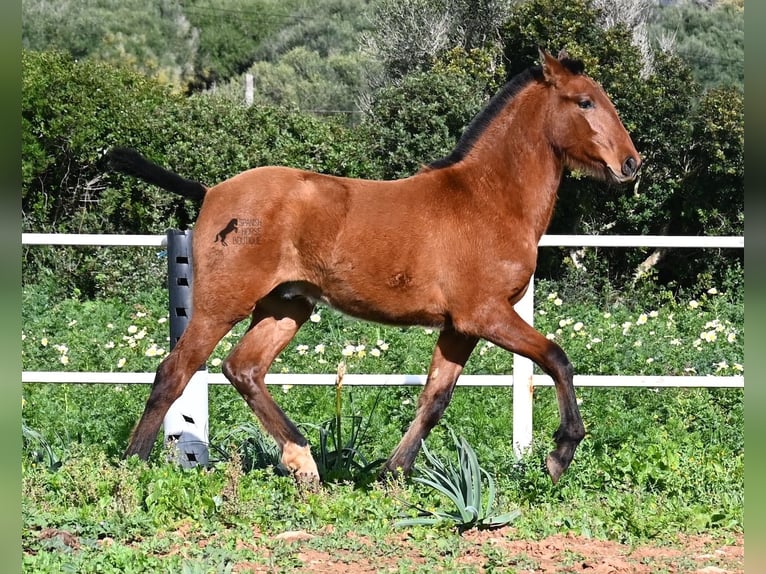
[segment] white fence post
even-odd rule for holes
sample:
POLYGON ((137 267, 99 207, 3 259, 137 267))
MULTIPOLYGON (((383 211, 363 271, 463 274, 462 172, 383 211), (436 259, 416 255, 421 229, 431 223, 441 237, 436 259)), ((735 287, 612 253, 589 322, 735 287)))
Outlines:
POLYGON ((252 105, 254 97, 254 90, 253 75, 250 73, 245 73, 245 103, 248 107, 252 105))
MULTIPOLYGON (((534 390, 533 379, 534 364, 529 358, 513 354, 513 446, 516 457, 520 459, 532 445, 533 399, 534 390)), ((517 302, 514 308, 524 321, 533 326, 534 308, 534 276, 532 276, 527 290, 521 300, 517 302)))
MULTIPOLYGON (((165 444, 175 449, 174 457, 181 466, 189 468, 199 465, 206 466, 209 460, 208 439, 208 375, 206 365, 202 365, 194 375, 181 396, 172 404, 163 421, 165 444)), ((187 325, 192 313, 191 291, 192 287, 192 232, 168 230, 167 235, 169 308, 170 312, 170 348, 174 347, 187 325)))

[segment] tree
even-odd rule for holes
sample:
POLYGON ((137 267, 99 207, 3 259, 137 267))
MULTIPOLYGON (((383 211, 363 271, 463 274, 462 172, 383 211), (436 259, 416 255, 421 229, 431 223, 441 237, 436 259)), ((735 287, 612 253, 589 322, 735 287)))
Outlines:
POLYGON ((680 56, 690 67, 697 82, 705 88, 727 85, 734 85, 744 92, 744 2, 718 2, 702 5, 692 2, 682 2, 674 5, 662 6, 657 10, 651 26, 651 35, 655 44, 664 46, 680 56))
POLYGON ((130 63, 138 70, 175 85, 183 85, 194 77, 194 64, 199 45, 198 33, 185 16, 180 0, 25 0, 22 4, 22 47, 33 50, 61 50, 78 59, 94 59, 111 62, 130 63))
POLYGON ((376 4, 372 18, 373 24, 371 31, 363 36, 365 50, 382 63, 388 76, 394 79, 400 78, 410 72, 423 71, 431 67, 440 54, 456 47, 469 51, 474 48, 481 48, 498 44, 498 30, 507 15, 508 2, 497 0, 414 0, 406 2, 395 0, 379 0, 376 4))
MULTIPOLYGON (((336 115, 349 123, 358 119, 359 111, 358 103, 367 94, 369 69, 374 69, 374 62, 370 62, 360 54, 342 53, 322 57, 319 53, 301 47, 293 49, 274 62, 262 61, 255 62, 247 72, 253 76, 253 103, 266 106, 279 106, 321 115, 336 115)), ((243 75, 218 88, 217 92, 239 102, 243 101, 245 80, 243 75)))
POLYGON ((284 24, 261 43, 255 53, 255 59, 259 61, 275 62, 296 48, 302 48, 318 54, 323 58, 341 54, 352 54, 357 52, 359 47, 359 35, 370 30, 372 26, 368 13, 370 9, 370 2, 366 0, 314 0, 310 2, 295 2, 295 6, 284 19, 284 24))
POLYGON ((238 76, 250 67, 257 58, 256 52, 265 38, 279 30, 289 21, 289 15, 285 10, 285 3, 268 0, 187 0, 184 4, 184 13, 199 31, 199 49, 195 63, 195 76, 191 86, 195 89, 204 89, 238 76))

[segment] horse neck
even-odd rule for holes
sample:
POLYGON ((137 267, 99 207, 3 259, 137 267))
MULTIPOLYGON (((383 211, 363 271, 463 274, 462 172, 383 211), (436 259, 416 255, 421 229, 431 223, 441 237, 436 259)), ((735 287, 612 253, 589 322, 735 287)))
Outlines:
POLYGON ((548 110, 546 95, 542 86, 533 84, 515 96, 504 110, 491 123, 473 147, 462 163, 476 195, 482 196, 491 202, 502 216, 528 227, 538 240, 546 230, 552 216, 558 189, 563 173, 563 164, 552 148, 547 137, 545 127, 548 110))

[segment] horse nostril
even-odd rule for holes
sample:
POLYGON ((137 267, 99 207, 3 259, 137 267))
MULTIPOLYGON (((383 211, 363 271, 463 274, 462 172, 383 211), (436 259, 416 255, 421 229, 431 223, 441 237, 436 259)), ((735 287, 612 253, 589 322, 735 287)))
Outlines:
POLYGON ((634 176, 637 170, 637 162, 635 158, 631 156, 626 159, 623 164, 621 169, 623 176, 630 177, 634 176))

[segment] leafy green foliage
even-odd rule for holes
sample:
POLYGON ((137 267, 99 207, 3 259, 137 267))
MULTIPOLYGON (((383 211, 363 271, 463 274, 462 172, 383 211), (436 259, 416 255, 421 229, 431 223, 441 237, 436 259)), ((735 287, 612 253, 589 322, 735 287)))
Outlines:
MULTIPOLYGON (((302 47, 297 47, 280 56, 275 62, 257 61, 247 70, 253 77, 253 100, 256 105, 268 105, 299 110, 317 115, 335 115, 348 118, 349 122, 357 118, 359 111, 356 104, 367 92, 369 70, 374 68, 374 63, 357 54, 333 53, 326 57, 302 47)), ((219 90, 241 99, 244 93, 244 80, 241 76, 219 90)))
POLYGON ((379 0, 373 4, 372 20, 374 24, 363 39, 364 47, 377 61, 381 62, 388 80, 397 80, 410 74, 428 71, 444 53, 457 48, 467 51, 478 49, 490 49, 497 44, 498 32, 507 13, 508 7, 506 2, 495 0, 412 0, 406 3, 393 0, 379 0))
POLYGON ((428 464, 416 468, 416 472, 413 481, 433 489, 450 500, 457 510, 449 511, 435 509, 415 508, 420 511, 420 516, 398 521, 395 526, 431 525, 447 521, 454 524, 460 531, 476 528, 496 528, 510 524, 522 514, 517 510, 497 515, 493 514, 496 493, 495 482, 491 475, 480 466, 474 450, 463 437, 458 438, 453 434, 454 447, 458 458, 457 466, 450 462, 444 462, 431 452, 423 440, 422 449, 428 464), (486 478, 487 492, 485 497, 483 483, 486 478))
POLYGON ((358 35, 374 27, 368 13, 370 5, 375 3, 368 0, 314 0, 310 2, 298 1, 289 1, 280 5, 278 12, 289 13, 281 27, 262 41, 255 53, 255 61, 278 62, 280 58, 298 48, 315 53, 324 58, 336 55, 349 55, 358 51, 358 35))
POLYGON ((715 2, 708 6, 702 6, 694 2, 678 2, 668 5, 660 5, 654 13, 654 20, 651 26, 651 33, 657 43, 669 42, 671 50, 678 54, 691 68, 696 81, 706 88, 728 86, 737 88, 740 92, 744 93, 744 2, 715 2))
POLYGON ((271 34, 282 28, 288 18, 284 3, 278 3, 271 0, 217 0, 213 3, 209 0, 185 0, 183 4, 183 12, 199 33, 199 49, 194 64, 195 76, 191 82, 191 88, 204 88, 236 76, 248 68, 255 59, 255 54, 262 41, 271 34))
POLYGON ((185 15, 182 3, 178 0, 149 1, 145 0, 25 0, 22 4, 22 47, 35 51, 59 50, 79 59, 126 64, 163 82, 182 85, 194 78, 194 64, 199 48, 198 33, 185 15))

